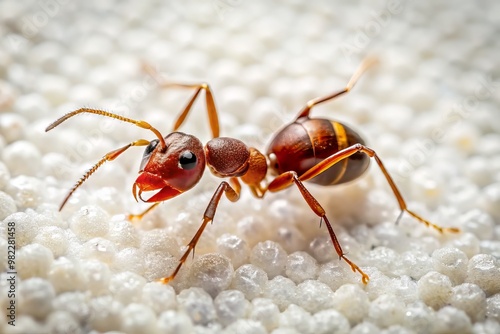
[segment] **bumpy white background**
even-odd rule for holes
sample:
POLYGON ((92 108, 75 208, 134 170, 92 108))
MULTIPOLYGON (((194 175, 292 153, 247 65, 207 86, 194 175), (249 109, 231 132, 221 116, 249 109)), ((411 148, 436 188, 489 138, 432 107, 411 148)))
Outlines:
MULTIPOLYGON (((16 327, 8 326, 6 317, 0 318, 0 332, 7 333, 220 333, 500 333, 500 222, 499 4, 492 1, 461 2, 445 1, 292 1, 276 3, 237 0, 141 1, 4 1, 0 2, 0 197, 2 270, 7 270, 7 222, 16 223, 16 327), (143 151, 136 147, 97 171, 74 195, 62 212, 56 211, 61 200, 82 174, 105 153, 138 138, 153 139, 152 133, 119 122, 84 114, 45 134, 44 128, 56 118, 79 107, 96 107, 150 122, 166 135, 191 92, 160 89, 140 67, 144 62, 154 67, 164 79, 183 82, 207 82, 212 86, 221 122, 221 135, 235 137, 263 150, 274 132, 289 121, 309 99, 341 89, 364 56, 379 57, 380 64, 365 74, 352 93, 315 109, 313 114, 337 119, 357 129, 386 164, 411 207, 436 224, 459 227, 463 233, 443 236, 405 216, 397 226, 398 205, 375 163, 359 181, 343 186, 324 188, 311 185, 310 190, 324 206, 346 252, 372 277, 367 287, 335 256, 325 230, 294 188, 257 200, 245 189, 238 203, 222 200, 213 224, 208 226, 196 250, 175 282, 166 287, 150 281, 170 273, 185 246, 196 230, 209 199, 219 180, 207 173, 196 188, 164 204, 133 226, 123 214, 140 211, 146 206, 135 203, 130 192, 143 151)), ((182 130, 194 134, 205 142, 210 138, 203 102, 198 102, 182 130)), ((4 311, 8 305, 6 273, 2 273, 0 303, 4 311)))

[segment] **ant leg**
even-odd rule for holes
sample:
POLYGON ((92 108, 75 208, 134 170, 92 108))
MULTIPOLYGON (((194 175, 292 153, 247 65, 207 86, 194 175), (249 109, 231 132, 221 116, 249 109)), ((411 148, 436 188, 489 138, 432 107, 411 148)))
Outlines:
POLYGON ((346 257, 331 225, 326 215, 325 211, 319 203, 303 184, 295 171, 289 171, 283 173, 275 178, 268 186, 268 191, 275 192, 290 186, 293 182, 297 186, 303 197, 314 213, 320 217, 322 222, 323 220, 327 228, 335 249, 339 257, 349 264, 352 270, 362 275, 362 283, 367 284, 369 280, 369 276, 360 269, 358 265, 357 265, 346 257))
POLYGON ((205 99, 210 128, 212 133, 213 138, 219 137, 219 123, 217 111, 212 92, 209 85, 207 83, 193 84, 171 83, 165 82, 153 68, 153 67, 147 64, 143 64, 144 70, 158 82, 161 88, 180 88, 195 89, 195 92, 183 110, 179 115, 172 130, 175 131, 181 126, 191 109, 201 90, 205 90, 205 99))
POLYGON ((73 193, 101 166, 108 161, 112 161, 129 148, 133 146, 147 146, 150 142, 144 139, 141 139, 130 143, 116 150, 112 151, 108 153, 91 168, 87 171, 73 187, 64 199, 59 208, 60 212, 64 206, 73 193))
POLYGON ((339 96, 349 92, 354 86, 361 76, 366 70, 377 62, 376 58, 371 57, 364 59, 351 78, 344 89, 340 90, 328 95, 309 100, 306 105, 298 114, 295 120, 304 117, 308 117, 311 109, 316 105, 329 101, 339 96))
POLYGON ((140 120, 136 120, 102 110, 97 109, 85 108, 80 108, 61 117, 48 126, 45 131, 48 132, 68 119, 76 115, 83 113, 87 113, 96 114, 101 116, 113 118, 121 121, 131 123, 139 127, 150 130, 157 136, 161 145, 165 148, 165 142, 163 137, 159 131, 148 123, 148 122, 140 120))
MULTIPOLYGON (((404 199, 392 178, 375 151, 361 144, 355 144, 332 155, 312 167, 298 178, 302 181, 305 181, 313 178, 337 163, 338 162, 347 158, 358 152, 362 152, 372 158, 374 158, 377 164, 384 175, 396 198, 401 209, 401 213, 406 212, 423 224, 427 226, 435 229, 441 233, 446 232, 450 232, 455 233, 460 232, 458 228, 451 227, 445 228, 435 224, 431 223, 417 214, 407 208, 407 205, 404 199)), ((400 213, 398 220, 401 215, 400 213)))
POLYGON ((193 250, 193 257, 195 247, 205 228, 207 224, 213 220, 218 204, 221 198, 223 193, 225 193, 228 199, 233 202, 237 201, 239 198, 239 189, 233 189, 230 184, 225 181, 223 181, 218 187, 212 197, 204 213, 204 216, 201 225, 192 239, 187 245, 187 249, 181 258, 180 257, 179 263, 172 274, 168 277, 164 277, 157 280, 162 283, 166 284, 173 280, 176 276, 189 255, 193 250))

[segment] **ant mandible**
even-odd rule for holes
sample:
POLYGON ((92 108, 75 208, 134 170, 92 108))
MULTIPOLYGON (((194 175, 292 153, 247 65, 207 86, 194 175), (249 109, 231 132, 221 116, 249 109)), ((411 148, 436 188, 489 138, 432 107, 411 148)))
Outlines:
MULTIPOLYGON (((207 224, 213 220, 219 202, 223 194, 232 202, 238 201, 241 188, 240 180, 249 187, 254 196, 262 198, 267 191, 276 192, 295 184, 312 211, 324 222, 339 258, 348 263, 353 271, 359 273, 364 284, 368 283, 369 277, 353 262, 346 257, 323 208, 302 182, 307 181, 322 185, 336 185, 356 179, 368 168, 371 157, 375 160, 392 190, 401 210, 398 220, 405 211, 420 222, 441 232, 460 232, 457 228, 444 228, 431 223, 407 208, 406 203, 389 173, 374 150, 366 146, 360 136, 352 129, 338 122, 327 119, 310 117, 310 111, 315 106, 334 99, 349 92, 365 70, 376 62, 372 57, 363 61, 344 88, 329 95, 310 100, 298 114, 293 122, 281 129, 273 138, 265 155, 237 139, 219 136, 219 121, 211 89, 207 83, 190 85, 186 84, 166 83, 156 78, 163 88, 174 87, 195 89, 195 93, 177 119, 172 132, 165 137, 155 128, 145 121, 132 119, 98 109, 82 108, 64 115, 45 129, 49 131, 71 117, 81 113, 92 113, 130 123, 153 132, 157 138, 153 140, 139 139, 108 153, 83 175, 67 195, 60 206, 60 211, 74 191, 106 161, 112 161, 132 146, 146 146, 140 166, 139 175, 131 188, 134 198, 153 204, 141 214, 129 215, 129 219, 141 218, 160 203, 183 193, 195 186, 201 178, 206 165, 215 176, 229 179, 220 183, 204 212, 202 223, 189 244, 178 265, 170 276, 158 280, 165 284, 174 279, 189 255, 193 251, 207 224), (205 92, 206 106, 211 130, 213 137, 204 147, 199 139, 194 136, 177 131, 192 108, 193 104, 202 90, 205 92), (265 181, 269 170, 276 175, 267 185, 265 181), (141 194, 146 191, 158 191, 146 200, 141 194)), ((157 74, 149 69, 151 76, 157 74)))

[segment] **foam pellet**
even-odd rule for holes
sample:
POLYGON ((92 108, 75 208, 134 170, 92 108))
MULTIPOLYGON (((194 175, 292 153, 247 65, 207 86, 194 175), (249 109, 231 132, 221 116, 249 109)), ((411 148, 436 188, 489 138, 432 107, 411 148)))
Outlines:
POLYGON ((32 243, 34 244, 27 245, 22 248, 17 252, 16 267, 18 273, 20 278, 24 279, 34 277, 39 277, 46 278, 50 269, 52 263, 54 259, 52 252, 46 247, 36 243, 32 243))
POLYGON ((314 314, 313 318, 315 333, 320 333, 324 334, 331 333, 349 333, 350 327, 349 321, 339 312, 333 309, 325 309, 314 314))
POLYGON ((480 287, 474 284, 468 283, 463 283, 463 284, 453 287, 453 293, 450 299, 450 305, 465 312, 470 318, 474 322, 483 321, 485 317, 487 304, 485 294, 480 287))
POLYGON ((181 312, 172 310, 169 310, 162 313, 158 316, 157 325, 158 329, 163 333, 168 334, 188 334, 193 333, 193 323, 189 316, 185 312, 181 312))
POLYGON ((496 294, 486 299, 486 305, 487 303, 486 310, 486 315, 487 317, 495 320, 498 321, 500 320, 500 294, 496 294))
POLYGON ((150 308, 138 303, 131 303, 125 307, 122 311, 122 315, 123 321, 121 325, 121 330, 126 333, 136 334, 143 333, 153 333, 157 330, 156 321, 156 315, 150 308))
POLYGON ((350 284, 343 285, 334 292, 332 302, 333 308, 340 312, 349 320, 350 324, 354 326, 360 322, 366 317, 370 303, 367 294, 358 285, 350 284))
POLYGON ((16 204, 12 197, 2 191, 0 191, 0 219, 2 220, 6 218, 8 216, 16 212, 17 211, 16 204))
POLYGON ((83 333, 83 330, 78 322, 72 315, 72 314, 63 310, 59 310, 54 312, 50 314, 46 322, 48 331, 55 334, 70 333, 74 333, 76 334, 83 333))
POLYGON ((84 278, 88 283, 89 292, 94 296, 98 296, 103 295, 108 293, 108 284, 111 276, 111 272, 108 265, 94 259, 82 262, 81 267, 84 278))
POLYGON ((321 309, 325 309, 333 306, 333 291, 324 283, 313 280, 307 280, 297 285, 296 292, 296 303, 307 311, 313 313, 320 311, 321 309))
POLYGON ((436 324, 435 313, 432 308, 424 304, 422 301, 418 301, 407 306, 404 317, 403 324, 408 328, 420 334, 430 333, 434 332, 436 324))
POLYGON ((68 292, 57 295, 54 300, 53 303, 54 310, 64 311, 69 313, 73 318, 79 322, 83 322, 89 317, 90 313, 90 309, 88 304, 89 300, 88 296, 82 292, 68 292))
POLYGON ((278 244, 272 241, 266 241, 257 244, 251 251, 250 260, 251 263, 265 270, 269 278, 273 278, 276 276, 281 274, 285 269, 287 255, 283 248, 278 244))
POLYGON ((452 294, 452 284, 450 278, 444 275, 434 271, 431 271, 420 279, 417 284, 419 297, 428 305, 437 310, 449 303, 449 300, 452 294))
POLYGON ((353 334, 377 334, 381 332, 379 328, 374 324, 370 322, 366 321, 361 323, 360 323, 352 328, 350 333, 353 334))
POLYGON ((296 303, 297 295, 297 287, 293 281, 285 277, 281 276, 277 276, 272 279, 266 282, 264 287, 262 296, 266 298, 272 299, 280 309, 282 311, 286 309, 291 303, 296 303))
POLYGON ((257 321, 263 325, 267 331, 271 331, 276 328, 279 324, 279 319, 280 313, 279 309, 275 303, 271 300, 266 298, 256 298, 252 300, 251 309, 249 313, 249 318, 253 320, 257 321))
POLYGON ((41 278, 35 277, 21 281, 18 286, 19 302, 19 307, 22 311, 22 313, 29 315, 39 320, 43 320, 52 310, 52 303, 55 297, 56 293, 50 281, 41 278))
POLYGON ((404 313, 405 307, 404 303, 400 300, 394 295, 382 295, 370 303, 368 314, 368 318, 376 325, 380 328, 386 328, 391 326, 396 325, 401 323, 404 317, 404 313))
POLYGON ((218 294, 229 287, 232 281, 234 270, 230 260, 223 255, 214 253, 205 254, 194 261, 189 270, 189 282, 191 286, 204 288, 203 289, 207 292, 214 298, 218 294))
POLYGON ((34 242, 43 246, 47 248, 51 251, 55 258, 65 255, 69 245, 68 239, 66 235, 65 230, 57 226, 45 226, 41 227, 39 231, 33 240, 34 242))
POLYGON ((121 323, 123 322, 122 313, 124 306, 119 302, 111 296, 107 295, 105 296, 97 297, 92 299, 89 304, 90 306, 90 312, 89 323, 95 330, 103 332, 114 330, 121 328, 121 323))
MULTIPOLYGON (((3 138, 6 143, 11 143, 22 138, 26 130, 27 120, 23 116, 19 114, 9 113, 5 113, 0 116, 0 134, 3 138)), ((16 147, 20 149, 24 146, 21 145, 13 145, 9 150, 15 149, 16 147)), ((12 157, 13 154, 19 154, 18 152, 12 151, 14 152, 8 153, 6 157, 12 157)), ((12 161, 7 164, 12 167, 12 161)))
POLYGON ((109 227, 109 217, 107 213, 102 209, 98 207, 92 206, 87 206, 81 208, 78 212, 73 215, 70 220, 70 227, 77 237, 84 241, 90 240, 90 239, 98 237, 104 237, 108 231, 109 227))
POLYGON ((66 291, 85 290, 87 287, 87 282, 81 268, 79 263, 75 260, 71 260, 65 257, 61 257, 52 261, 51 267, 48 274, 48 278, 57 293, 66 292, 66 291))
POLYGON ((216 319, 216 312, 213 301, 210 295, 201 288, 194 287, 192 288, 186 289, 180 292, 177 298, 179 307, 179 309, 184 311, 192 320, 193 324, 205 326, 212 322, 216 319))
POLYGON ((160 314, 165 311, 177 308, 177 303, 175 291, 170 285, 167 285, 156 282, 147 282, 143 287, 142 292, 141 303, 151 308, 156 314, 160 314))
POLYGON ((258 297, 262 294, 263 290, 268 279, 267 273, 263 270, 251 264, 246 264, 235 270, 232 282, 231 287, 238 290, 242 292, 248 300, 258 297))
POLYGON ((498 279, 500 275, 500 265, 498 260, 492 256, 487 254, 478 254, 471 258, 468 263, 466 282, 473 283, 477 285, 489 296, 494 294, 500 292, 500 280, 498 279))
POLYGON ((222 234, 217 240, 217 252, 228 257, 231 261, 234 268, 237 268, 244 264, 248 262, 249 252, 250 254, 250 249, 245 240, 243 240, 236 235, 228 234, 222 234))
POLYGON ((224 330, 224 334, 234 333, 251 334, 263 334, 267 333, 265 327, 260 323, 254 320, 246 319, 239 319, 230 325, 224 330))
POLYGON ((455 248, 442 248, 433 252, 432 257, 432 261, 434 270, 443 274, 449 277, 453 284, 459 284, 463 282, 466 276, 467 270, 467 265, 468 259, 465 253, 455 248))
POLYGON ((137 274, 130 272, 125 271, 120 273, 115 274, 110 278, 109 285, 109 290, 112 296, 118 301, 124 304, 135 302, 140 302, 142 295, 142 290, 145 284, 146 284, 146 280, 141 276, 137 274))
POLYGON ((19 175, 36 176, 41 167, 41 154, 37 148, 31 142, 18 140, 7 146, 2 153, 2 159, 13 175, 19 175))
POLYGON ((280 323, 281 327, 289 327, 294 328, 301 333, 314 333, 314 322, 313 318, 310 313, 306 311, 302 308, 294 304, 290 304, 281 314, 280 319, 280 323))
POLYGON ((285 269, 286 275, 296 283, 300 283, 306 280, 315 278, 318 268, 317 264, 315 259, 305 252, 296 252, 288 255, 285 269))
POLYGON ((115 244, 109 240, 104 238, 98 237, 89 240, 83 245, 81 253, 82 258, 91 259, 96 259, 104 263, 111 265, 115 261, 116 251, 115 244))
POLYGON ((250 306, 250 303, 245 299, 245 295, 240 291, 236 290, 225 290, 220 293, 214 300, 214 305, 216 309, 217 316, 222 325, 226 326, 245 316, 247 313, 250 306))
POLYGON ((472 333, 472 325, 470 319, 464 311, 454 308, 450 306, 446 306, 437 312, 436 317, 436 331, 438 332, 459 333, 457 332, 466 333, 472 333))

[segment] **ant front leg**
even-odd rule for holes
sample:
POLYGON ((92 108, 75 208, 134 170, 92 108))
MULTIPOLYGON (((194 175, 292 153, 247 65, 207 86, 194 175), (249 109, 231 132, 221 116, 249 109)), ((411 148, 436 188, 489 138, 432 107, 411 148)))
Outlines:
MULTIPOLYGON (((234 190, 230 184, 225 181, 223 181, 218 187, 215 192, 210 201, 204 213, 204 216, 201 225, 192 239, 188 244, 185 252, 181 258, 180 257, 179 263, 172 274, 168 277, 161 278, 157 281, 166 284, 173 280, 176 276, 189 255, 193 250, 193 257, 195 248, 205 228, 208 223, 213 221, 218 204, 221 198, 223 193, 225 193, 227 198, 232 202, 238 201, 239 197, 239 191, 240 189, 237 185, 234 190)), ((234 180, 229 181, 234 184, 234 180)))
POLYGON ((320 217, 321 221, 324 221, 335 249, 339 257, 349 264, 352 270, 361 274, 363 283, 367 284, 369 280, 369 276, 360 269, 358 265, 357 265, 346 257, 331 225, 326 215, 325 211, 319 203, 303 184, 302 180, 298 177, 296 172, 292 171, 288 171, 276 177, 268 186, 268 191, 275 192, 281 190, 289 186, 293 183, 297 186, 303 197, 315 214, 320 217))
POLYGON ((423 224, 427 226, 435 229, 441 233, 446 232, 450 232, 455 233, 459 232, 459 228, 449 227, 442 227, 432 223, 423 218, 419 215, 408 209, 404 199, 392 178, 375 151, 361 144, 356 144, 333 154, 309 169, 298 178, 302 181, 305 181, 313 178, 334 165, 340 161, 348 158, 357 152, 361 152, 374 159, 385 177, 397 200, 401 210, 400 218, 403 212, 406 212, 423 224))

